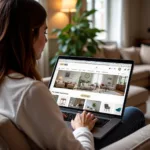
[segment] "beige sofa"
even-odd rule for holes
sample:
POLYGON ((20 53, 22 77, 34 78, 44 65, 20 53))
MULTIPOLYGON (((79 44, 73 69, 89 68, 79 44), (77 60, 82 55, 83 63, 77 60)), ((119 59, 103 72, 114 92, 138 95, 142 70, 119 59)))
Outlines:
POLYGON ((140 47, 119 48, 118 48, 115 42, 108 42, 107 45, 100 47, 103 49, 94 56, 100 58, 119 59, 124 59, 133 60, 134 62, 134 67, 132 76, 131 80, 131 84, 128 96, 127 105, 128 106, 133 106, 137 107, 143 111, 144 114, 146 111, 146 102, 148 98, 148 89, 147 91, 146 87, 150 86, 150 46, 143 45, 140 47))
MULTIPOLYGON (((40 150, 40 148, 36 145, 21 132, 15 126, 9 119, 2 115, 0 115, 0 150, 40 150)), ((149 150, 150 148, 150 125, 148 125, 143 128, 126 137, 121 140, 110 145, 102 149, 105 150, 144 150, 149 150)))
MULTIPOLYGON (((2 115, 0 115, 0 150, 40 150, 37 146, 20 131, 15 127, 15 126, 9 119, 2 115)), ((121 140, 110 145, 102 149, 105 150, 149 150, 150 148, 150 125, 148 125, 143 128, 126 137, 121 140)), ((44 78, 43 80, 46 85, 48 85, 50 77, 47 78, 44 78)))
POLYGON ((124 59, 133 60, 134 62, 134 67, 132 76, 131 80, 131 84, 137 86, 146 87, 150 86, 150 79, 149 81, 150 75, 150 46, 142 45, 140 46, 142 47, 137 47, 121 48, 117 48, 117 45, 111 43, 111 45, 107 45, 102 47, 102 50, 95 55, 95 57, 107 58, 114 59, 124 59))

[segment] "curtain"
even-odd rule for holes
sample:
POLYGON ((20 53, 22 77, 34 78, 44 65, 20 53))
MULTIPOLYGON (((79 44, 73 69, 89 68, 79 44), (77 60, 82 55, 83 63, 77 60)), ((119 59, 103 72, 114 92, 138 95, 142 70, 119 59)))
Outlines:
POLYGON ((121 30, 122 28, 121 33, 121 45, 122 47, 126 47, 129 46, 129 1, 127 0, 122 0, 122 7, 121 5, 122 9, 122 13, 121 11, 122 15, 121 22, 121 30))
MULTIPOLYGON (((38 70, 42 77, 48 77, 49 75, 49 39, 45 45, 45 47, 40 59, 40 60, 37 61, 37 64, 38 70)), ((47 12, 48 8, 48 1, 46 0, 37 0, 46 10, 47 12)))
POLYGON ((121 21, 121 34, 120 32, 121 40, 121 46, 124 47, 129 47, 134 45, 136 41, 137 37, 138 39, 140 35, 140 17, 141 13, 140 15, 141 9, 140 11, 141 7, 141 0, 122 0, 121 12, 122 16, 121 21))
POLYGON ((137 38, 139 38, 140 32, 140 15, 141 9, 140 11, 141 0, 108 0, 108 4, 109 15, 108 20, 109 18, 108 25, 108 40, 113 41, 117 41, 118 46, 121 47, 128 47, 133 46, 137 38))

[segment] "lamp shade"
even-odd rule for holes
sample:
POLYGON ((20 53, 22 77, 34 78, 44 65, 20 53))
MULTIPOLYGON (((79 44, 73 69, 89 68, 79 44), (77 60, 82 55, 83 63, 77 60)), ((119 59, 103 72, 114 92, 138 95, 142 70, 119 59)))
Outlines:
POLYGON ((64 12, 75 12, 76 10, 76 8, 75 8, 77 0, 62 0, 62 4, 61 11, 64 12))

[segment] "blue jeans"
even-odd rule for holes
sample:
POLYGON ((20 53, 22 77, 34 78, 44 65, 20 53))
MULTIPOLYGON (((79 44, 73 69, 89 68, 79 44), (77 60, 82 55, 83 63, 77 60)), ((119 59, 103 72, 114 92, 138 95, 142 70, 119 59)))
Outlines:
POLYGON ((138 108, 134 107, 133 107, 129 106, 131 107, 126 107, 124 113, 123 120, 122 118, 122 123, 121 123, 114 129, 110 132, 105 137, 100 140, 96 139, 94 140, 95 142, 95 149, 97 150, 106 146, 121 139, 126 136, 134 132, 140 128, 144 126, 145 126, 145 120, 144 115, 138 108))

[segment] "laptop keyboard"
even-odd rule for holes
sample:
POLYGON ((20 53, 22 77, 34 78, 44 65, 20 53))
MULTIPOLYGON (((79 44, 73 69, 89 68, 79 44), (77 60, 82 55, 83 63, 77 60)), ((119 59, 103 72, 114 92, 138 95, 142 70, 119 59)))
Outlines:
POLYGON ((74 114, 63 112, 64 116, 65 114, 64 120, 66 121, 70 121, 75 118, 76 114, 74 114))
MULTIPOLYGON (((108 119, 98 118, 97 117, 97 122, 95 124, 96 127, 101 127, 105 125, 109 120, 108 119)), ((64 120, 66 121, 70 121, 75 118, 76 114, 74 114, 63 112, 64 116, 65 114, 64 120)))

